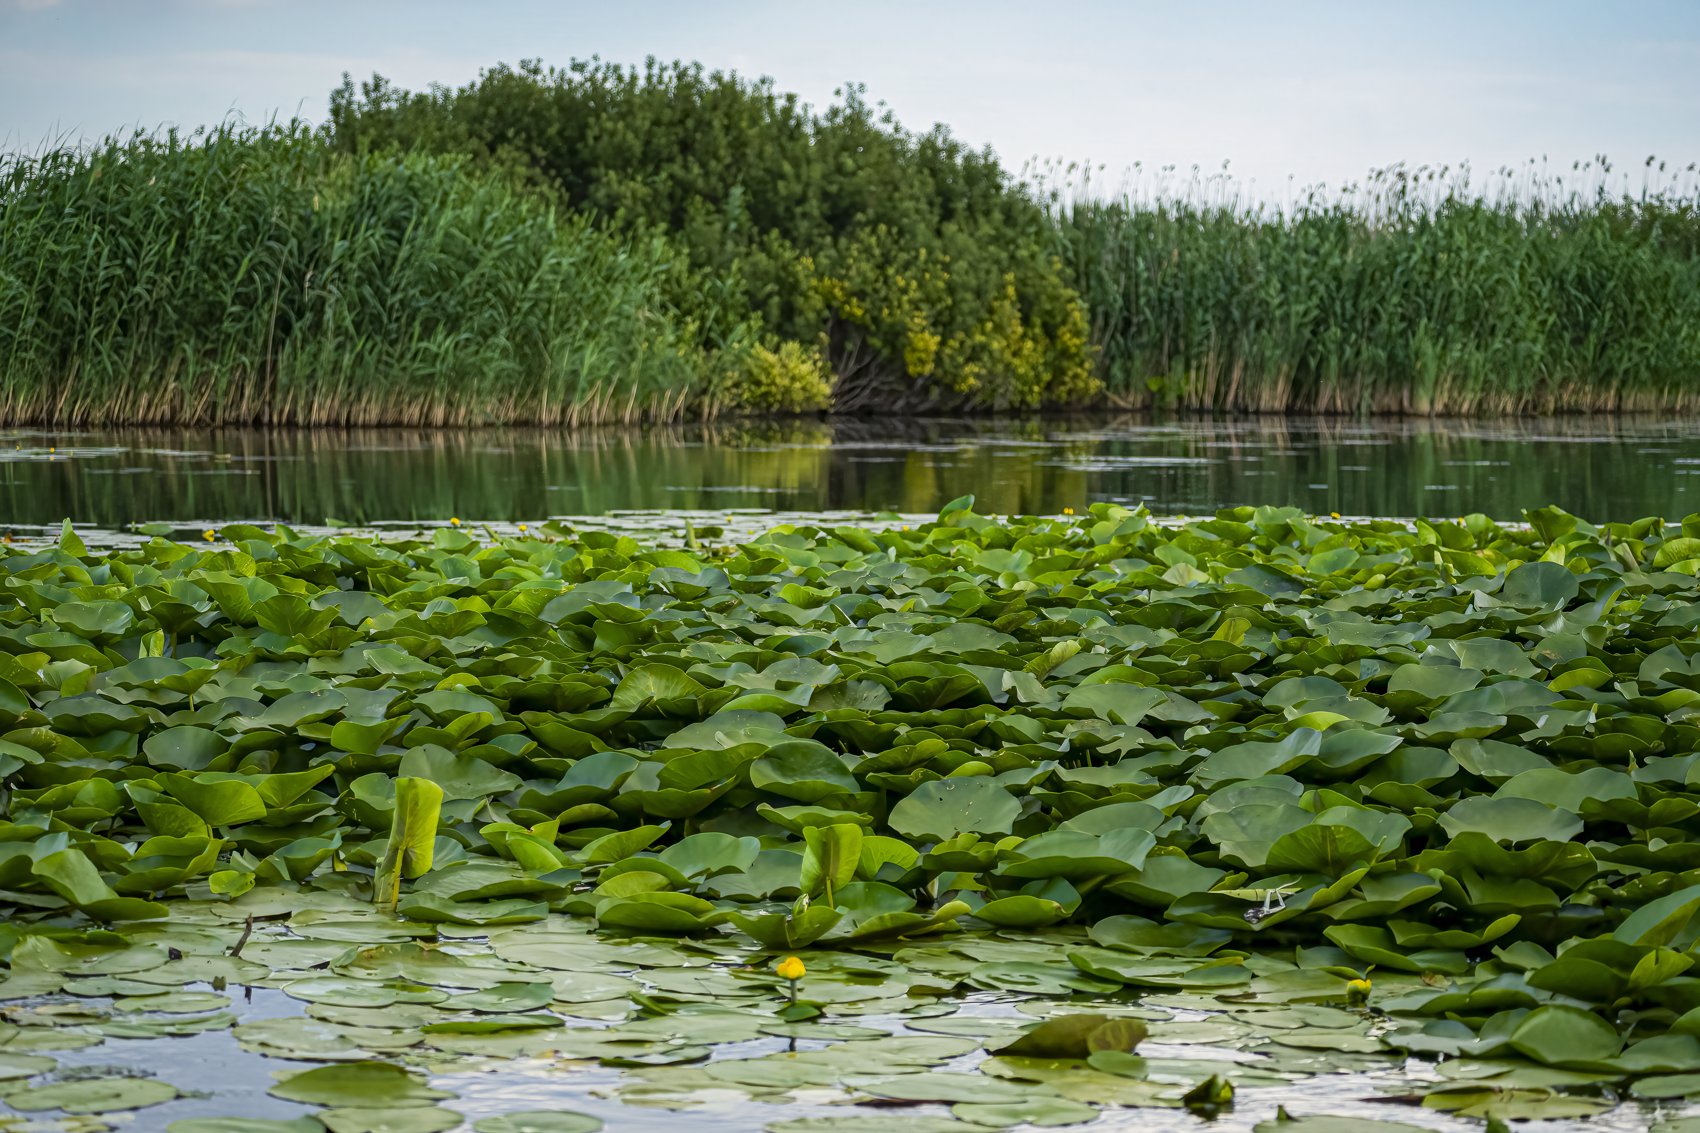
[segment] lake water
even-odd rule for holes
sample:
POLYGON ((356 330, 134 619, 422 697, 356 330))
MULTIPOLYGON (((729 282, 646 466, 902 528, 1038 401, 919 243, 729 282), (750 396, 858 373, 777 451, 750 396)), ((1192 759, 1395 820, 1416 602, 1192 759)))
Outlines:
POLYGON ((1700 420, 1578 418, 1519 421, 1350 421, 1338 419, 1173 420, 1104 417, 1091 419, 745 422, 639 431, 460 430, 456 431, 10 431, 0 436, 0 526, 22 530, 63 520, 109 529, 144 522, 433 523, 449 518, 514 522, 632 510, 891 511, 926 514, 959 495, 974 493, 982 513, 1051 513, 1101 500, 1145 505, 1158 514, 1205 513, 1238 504, 1296 505, 1312 512, 1391 516, 1485 514, 1515 520, 1523 508, 1554 503, 1587 518, 1678 517, 1700 510, 1700 420))

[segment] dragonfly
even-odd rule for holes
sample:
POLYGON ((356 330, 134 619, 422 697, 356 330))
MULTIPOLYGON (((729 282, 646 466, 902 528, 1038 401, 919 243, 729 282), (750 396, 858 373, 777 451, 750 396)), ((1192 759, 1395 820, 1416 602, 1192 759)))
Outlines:
POLYGON ((1243 915, 1248 924, 1255 926, 1273 914, 1286 909, 1286 897, 1298 891, 1297 884, 1287 883, 1271 888, 1255 888, 1224 891, 1225 895, 1256 901, 1261 899, 1261 905, 1246 909, 1243 915))

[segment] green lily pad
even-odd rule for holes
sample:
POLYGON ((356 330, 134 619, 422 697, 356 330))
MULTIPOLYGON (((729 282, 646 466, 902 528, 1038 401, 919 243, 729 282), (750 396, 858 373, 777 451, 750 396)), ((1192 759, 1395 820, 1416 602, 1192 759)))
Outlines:
POLYGON ((959 1118, 977 1125, 992 1126, 1033 1125, 1043 1127, 1073 1125, 1094 1121, 1100 1112, 1090 1106, 1064 1098, 1049 1098, 1041 1096, 1024 1103, 958 1103, 952 1106, 952 1113, 959 1118))
POLYGON ((427 1106, 451 1095, 429 1088, 422 1079, 400 1066, 381 1062, 361 1062, 313 1069, 282 1077, 269 1091, 272 1095, 286 1100, 321 1106, 358 1108, 427 1106))
POLYGON ((153 1079, 125 1077, 98 1078, 71 1080, 26 1088, 7 1094, 5 1100, 12 1108, 24 1112, 62 1110, 69 1114, 100 1114, 138 1110, 174 1100, 181 1095, 175 1087, 153 1079))
POLYGON ((335 1108, 323 1110, 316 1115, 330 1133, 440 1133, 460 1126, 463 1120, 462 1115, 445 1109, 427 1106, 394 1108, 335 1108))
POLYGON ((561 1110, 532 1110, 479 1119, 473 1126, 476 1133, 596 1133, 603 1128, 603 1121, 593 1116, 561 1110))
POLYGON ((312 1118, 295 1118, 290 1121, 268 1118, 180 1118, 165 1126, 165 1133, 325 1133, 325 1126, 312 1118))

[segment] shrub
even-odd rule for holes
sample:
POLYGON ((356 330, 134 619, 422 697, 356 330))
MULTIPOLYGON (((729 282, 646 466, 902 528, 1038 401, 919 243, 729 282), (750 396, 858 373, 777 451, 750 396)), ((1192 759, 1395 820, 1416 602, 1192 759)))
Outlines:
POLYGON ((671 295, 696 321, 710 347, 723 347, 750 315, 770 351, 786 341, 822 342, 841 408, 899 409, 949 405, 1012 408, 1079 399, 1093 390, 1079 299, 1063 280, 1040 204, 1000 168, 991 152, 970 150, 942 128, 911 134, 848 87, 837 102, 819 113, 761 82, 687 65, 650 63, 640 70, 592 61, 546 70, 537 63, 495 67, 461 90, 400 91, 378 76, 357 90, 349 80, 332 98, 331 129, 336 146, 351 154, 398 148, 467 153, 547 187, 615 231, 664 231, 690 262, 671 295))

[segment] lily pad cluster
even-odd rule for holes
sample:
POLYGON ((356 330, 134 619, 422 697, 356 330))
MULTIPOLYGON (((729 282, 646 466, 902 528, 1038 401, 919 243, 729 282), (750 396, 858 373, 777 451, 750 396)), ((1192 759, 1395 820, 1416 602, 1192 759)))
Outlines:
MULTIPOLYGON (((888 1129, 976 1133, 1030 1122, 1054 1126, 1092 1120, 1106 1107, 1184 1108, 1201 1085, 1295 1098, 1317 1075, 1349 1071, 1385 1090, 1404 1091, 1403 1056, 1376 1038, 1377 1016, 1323 1002, 1339 994, 1288 957, 1248 956, 1256 981, 1219 999, 1214 991, 1149 994, 1138 1001, 1055 960, 1059 953, 1088 943, 1082 929, 1001 930, 842 949, 809 948, 801 985, 811 1017, 787 1018, 782 977, 734 933, 691 938, 617 938, 572 915, 488 930, 404 923, 322 877, 298 892, 259 888, 233 900, 186 898, 172 902, 170 922, 130 922, 106 932, 31 938, 18 948, 0 991, 0 1102, 27 1113, 59 1106, 103 1130, 102 1115, 144 1108, 157 1127, 198 1084, 221 1096, 230 1078, 259 1078, 266 1100, 315 1107, 310 1117, 255 1118, 250 1104, 227 1102, 233 1117, 170 1120, 169 1133, 308 1133, 470 1128, 477 1133, 592 1133, 603 1119, 568 1104, 535 1109, 543 1088, 594 1067, 619 1073, 608 1128, 643 1122, 642 1109, 731 1109, 749 1129, 762 1124, 778 1133, 888 1129), (60 1067, 49 1053, 90 1048, 110 1039, 167 1041, 192 1034, 229 1038, 216 1081, 172 1083, 109 1067, 60 1067), (520 1112, 476 1113, 489 1106, 491 1071, 519 1077, 520 1112)), ((1405 1099, 1460 1108, 1461 1086, 1476 1105, 1503 1107, 1536 1087, 1510 1085, 1549 1071, 1479 1058, 1447 1062, 1459 1074, 1405 1099)), ((1595 1098, 1561 1098, 1548 1088, 1536 1113, 1593 1114, 1607 1107, 1595 1098)), ((1417 977, 1392 976, 1389 990, 1420 987, 1417 977)))
MULTIPOLYGON (((61 993, 52 975, 109 980, 116 1010, 146 968, 193 997, 203 981, 278 983, 294 999, 348 1013, 418 1007, 420 1035, 558 1052, 560 971, 609 981, 588 997, 636 1010, 642 1051, 602 1039, 583 1055, 663 1069, 662 1094, 706 1051, 678 1004, 777 994, 763 957, 798 952, 821 974, 777 1025, 830 1027, 848 1003, 1050 995, 1128 1011, 1164 996, 1205 996, 1229 1012, 1340 1011, 1341 1026, 1298 1025, 1336 1062, 1406 1051, 1474 1068, 1470 1081, 1427 1102, 1470 1115, 1521 1116, 1556 1104, 1596 1112, 1603 1088, 1663 1099, 1700 1093, 1700 976, 1690 974, 1700 930, 1700 638, 1700 520, 1593 525, 1549 508, 1519 524, 1319 520, 1290 509, 1244 508, 1177 525, 1107 504, 1078 517, 993 520, 960 500, 914 531, 787 525, 728 549, 659 550, 610 532, 546 531, 493 539, 446 527, 427 540, 384 541, 227 526, 216 544, 151 543, 92 553, 68 529, 57 546, 0 554, 0 766, 6 791, 0 866, 14 992, 61 993), (183 922, 222 915, 266 941, 271 917, 310 963, 274 963, 236 946, 139 958, 183 922), (442 941, 478 941, 495 959, 475 963, 442 941), (673 958, 639 975, 644 947, 673 958), (893 994, 832 998, 835 984, 893 994)), ((985 1091, 1002 1069, 1027 1097, 1051 1075, 1120 1078, 1123 1104, 1184 1104, 1106 1016, 1106 1048, 993 1052, 947 1104, 1020 1105, 985 1091)), ((300 1058, 300 1019, 236 1037, 300 1058)), ((370 1057, 396 1040, 331 1034, 317 1057, 370 1057)), ((879 1098, 861 1061, 812 1073, 879 1098)), ((1258 1043, 1284 1024, 1238 1016, 1210 1023, 1258 1043)), ((757 1091, 810 1081, 741 1068, 757 1091)), ((211 1002, 184 1001, 186 1017, 231 1026, 211 1002)), ((1073 1102, 1115 1100, 1074 1087, 1050 1091, 1073 1102)), ((393 1031, 370 1015, 334 1025, 393 1031)))

